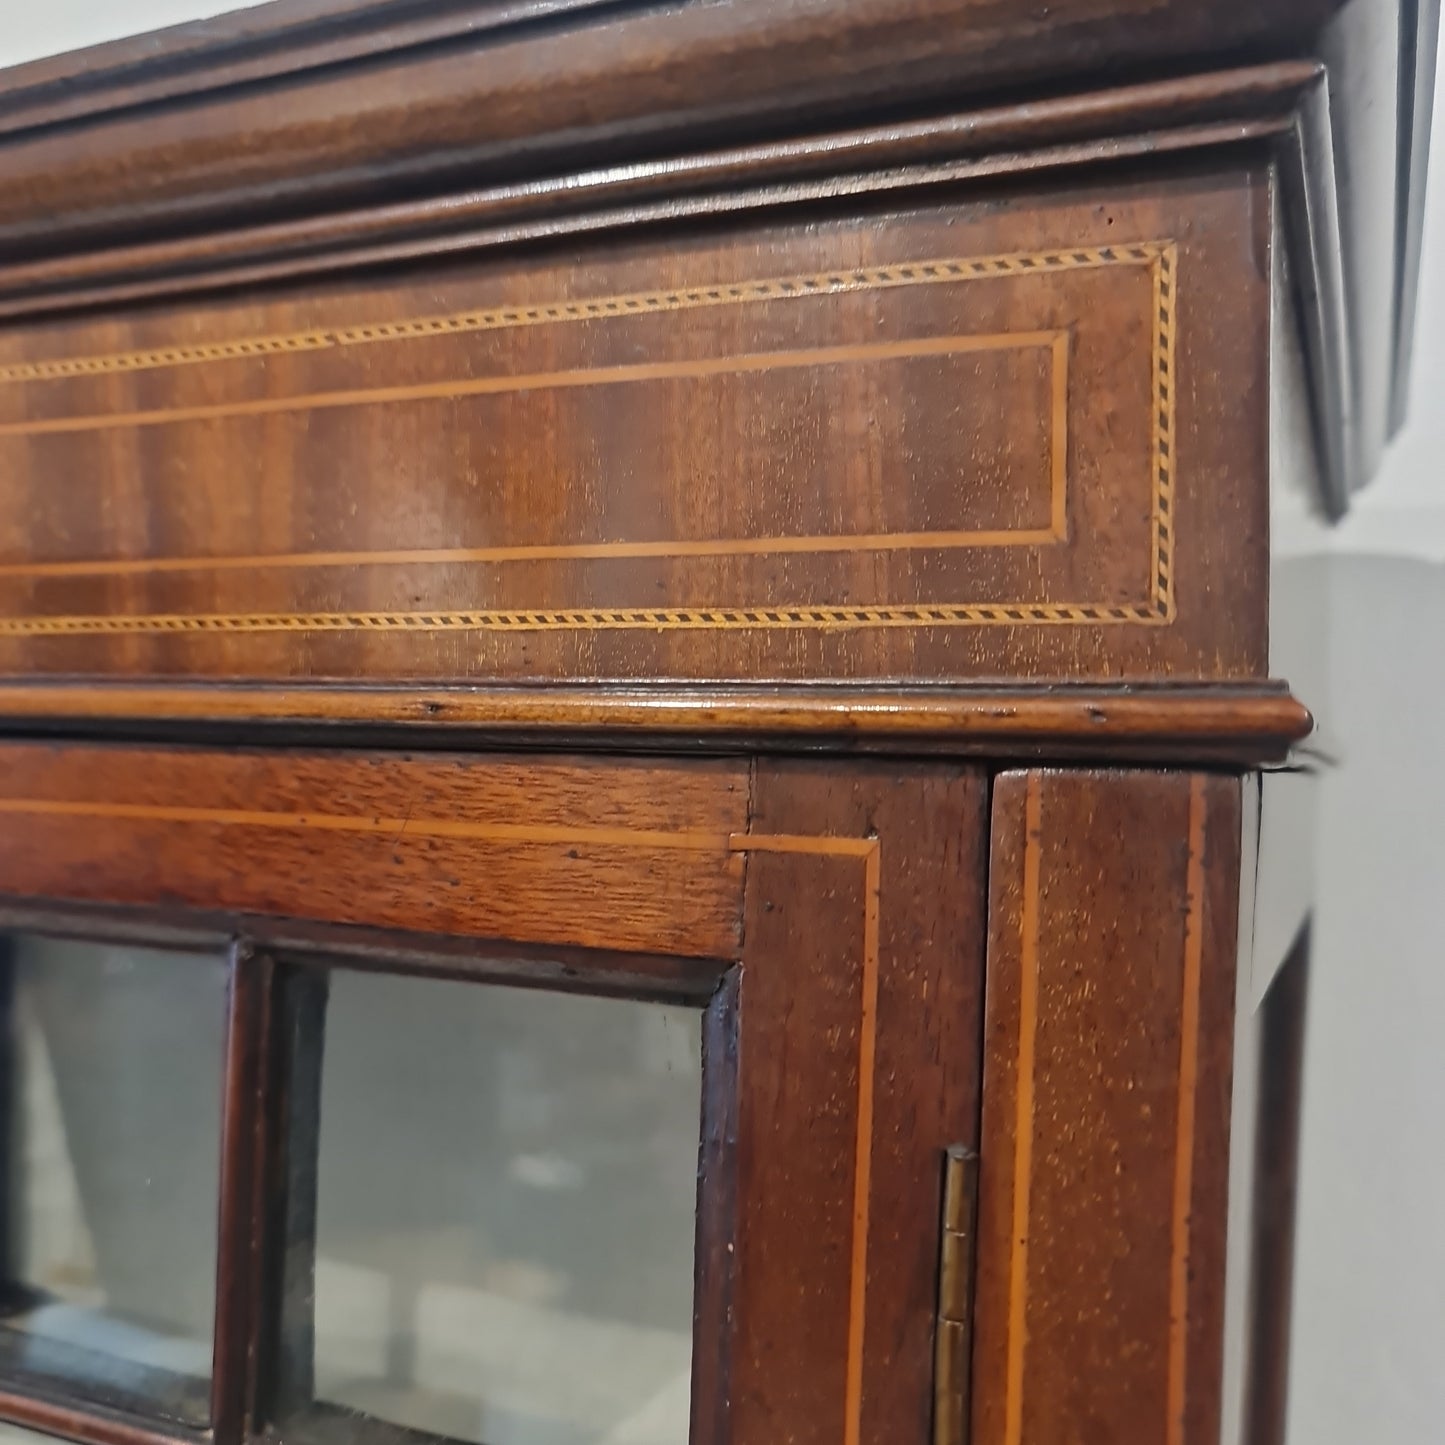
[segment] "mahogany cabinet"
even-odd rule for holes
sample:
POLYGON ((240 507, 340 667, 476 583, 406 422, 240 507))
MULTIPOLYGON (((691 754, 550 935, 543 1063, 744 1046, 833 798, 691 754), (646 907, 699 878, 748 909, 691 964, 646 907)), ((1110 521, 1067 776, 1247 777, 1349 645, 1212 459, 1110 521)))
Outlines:
POLYGON ((1408 354, 1435 19, 1430 4, 1069 0, 1046 18, 973 0, 605 4, 280 0, 277 5, 0 74, 0 1140, 0 1421, 90 1445, 427 1445, 1281 1445, 1307 901, 1290 901, 1290 960, 1254 956, 1255 858, 1280 796, 1261 770, 1289 759, 1312 721, 1283 680, 1282 609, 1318 627, 1324 612, 1271 577, 1282 529, 1345 506, 1398 418, 1408 354))

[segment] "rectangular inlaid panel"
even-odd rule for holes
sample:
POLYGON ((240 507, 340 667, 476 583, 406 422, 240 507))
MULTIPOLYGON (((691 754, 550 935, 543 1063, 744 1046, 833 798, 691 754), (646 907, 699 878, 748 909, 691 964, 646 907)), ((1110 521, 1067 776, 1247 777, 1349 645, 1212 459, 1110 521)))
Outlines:
POLYGON ((1265 202, 1255 177, 1238 176, 1141 189, 801 221, 783 212, 763 223, 671 237, 654 232, 381 279, 155 308, 12 331, 0 339, 0 669, 14 673, 188 675, 259 680, 703 677, 1252 676, 1263 668, 1261 593, 1267 285, 1257 266, 1265 202))
POLYGON ((975 1334, 973 1439, 980 1445, 1075 1445, 1081 1441, 1127 1441, 1131 1445, 1214 1445, 1219 1440, 1229 1116, 1240 845, 1240 785, 1236 778, 1181 773, 1037 771, 1002 775, 994 792, 986 998, 975 1334))
POLYGON ((458 936, 720 958, 735 956, 740 943, 743 861, 731 844, 747 824, 747 765, 704 761, 683 764, 473 756, 220 751, 13 743, 0 746, 0 871, 4 894, 96 904, 185 908, 458 936))

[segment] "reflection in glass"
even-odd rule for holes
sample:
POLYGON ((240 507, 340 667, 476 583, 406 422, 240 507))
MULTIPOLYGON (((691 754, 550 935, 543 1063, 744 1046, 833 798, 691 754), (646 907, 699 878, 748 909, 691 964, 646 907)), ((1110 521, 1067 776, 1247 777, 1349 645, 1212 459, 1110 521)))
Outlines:
POLYGON ((47 1435, 6 1422, 0 1421, 0 1445, 55 1445, 55 1438, 47 1435))
POLYGON ((701 1083, 700 1016, 692 1008, 339 971, 330 977, 321 1066, 315 1251, 314 1428, 323 1434, 329 1406, 484 1445, 678 1445, 688 1439, 695 1205, 701 1083))
POLYGON ((52 1377, 79 1395, 124 1408, 142 1408, 191 1423, 206 1423, 215 1294, 217 1193, 226 983, 224 960, 169 951, 20 935, 6 939, 0 990, 5 1091, 4 1283, 0 1288, 0 1361, 9 1375, 52 1377))

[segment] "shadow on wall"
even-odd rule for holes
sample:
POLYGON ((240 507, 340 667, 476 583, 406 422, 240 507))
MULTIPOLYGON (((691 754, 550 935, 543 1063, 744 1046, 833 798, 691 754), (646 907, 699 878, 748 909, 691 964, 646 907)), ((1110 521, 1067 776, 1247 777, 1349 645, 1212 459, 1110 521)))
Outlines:
POLYGON ((1445 967, 1445 566, 1400 558, 1336 555, 1330 562, 1331 612, 1329 743, 1341 761, 1324 779, 1315 847, 1316 925, 1306 1052, 1289 1427, 1289 1445, 1439 1444, 1445 1409, 1445 967))

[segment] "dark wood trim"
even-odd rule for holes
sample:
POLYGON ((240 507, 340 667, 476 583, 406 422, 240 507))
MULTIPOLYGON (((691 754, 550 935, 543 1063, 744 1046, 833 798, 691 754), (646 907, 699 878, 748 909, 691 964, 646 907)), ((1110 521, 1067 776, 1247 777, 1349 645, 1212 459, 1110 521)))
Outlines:
POLYGON ((273 0, 267 3, 31 61, 0 71, 0 135, 100 117, 240 86, 269 82, 443 41, 476 39, 593 9, 620 8, 617 0, 273 0))
POLYGON ((497 941, 482 952, 474 940, 437 941, 369 929, 342 943, 336 929, 293 924, 285 927, 288 944, 271 937, 268 944, 281 958, 302 960, 311 965, 451 980, 668 1003, 701 1003, 711 995, 728 964, 726 960, 609 951, 497 941))
MULTIPOLYGON (((577 29, 603 19, 637 28, 660 19, 686 44, 694 33, 656 6, 627 0, 275 0, 267 4, 46 57, 0 71, 0 134, 83 120, 90 121, 128 110, 360 63, 446 42, 492 44, 538 28, 577 29)), ((1007 83, 1017 83, 1019 67, 1064 75, 1119 48, 1139 66, 1202 37, 1213 54, 1226 55, 1257 45, 1299 46, 1338 4, 1268 0, 1248 14, 1228 5, 1205 17, 1189 0, 1140 7, 1142 25, 1079 50, 1077 31, 1103 30, 1101 19, 1039 29, 1021 16, 1010 45, 1009 26, 971 6, 936 2, 908 10, 940 29, 952 18, 955 50, 993 40, 1016 58, 1000 68, 1007 83), (1036 41, 1034 55, 1024 54, 1024 39, 1036 41), (1074 32, 1053 39, 1050 29, 1074 32)), ((728 4, 734 26, 769 22, 766 5, 728 4)), ((963 56, 954 58, 977 83, 995 84, 981 65, 963 56)), ((874 5, 882 14, 877 29, 902 11, 874 5)), ((885 36, 895 47, 904 44, 904 36, 885 36)), ((868 23, 865 12, 853 24, 868 23)))
POLYGON ((237 940, 229 951, 226 1050, 223 1080, 217 1247, 218 1262, 211 1401, 212 1430, 218 1445, 231 1445, 242 1437, 248 1367, 254 1332, 251 1284, 253 1177, 256 1166, 255 1147, 262 1080, 262 1013, 269 970, 264 959, 257 959, 249 942, 237 940))
POLYGON ((330 742, 355 741, 343 730, 390 729, 412 746, 429 737, 439 745, 545 743, 713 750, 762 746, 808 749, 933 751, 960 755, 1096 757, 1118 754, 1263 763, 1280 759, 1313 727, 1309 712, 1280 684, 957 687, 816 684, 807 686, 667 685, 455 688, 333 687, 0 683, 0 732, 119 736, 140 726, 153 737, 159 724, 187 730, 192 737, 258 722, 330 742))
POLYGON ((724 977, 703 1015, 701 1136, 698 1175, 690 1445, 728 1445, 731 1398, 729 1319, 732 1311, 735 1280, 737 1214, 737 1165, 740 1049, 739 1030, 739 971, 733 968, 724 977))
POLYGON ((1305 178, 1286 192, 1305 207, 1297 221, 1321 415, 1340 431, 1326 448, 1329 507, 1337 512, 1374 465, 1385 400, 1400 420, 1411 343, 1438 0, 1407 0, 1398 45, 1335 49, 1330 104, 1306 99, 1342 13, 1340 0, 1262 0, 1251 6, 1171 0, 1122 0, 1063 18, 969 0, 711 0, 282 0, 262 8, 0 71, 0 317, 36 314, 266 282, 651 222, 1078 167, 1280 136, 1301 111, 1285 164, 1305 178), (1338 246, 1369 228, 1339 223, 1368 201, 1334 185, 1334 155, 1351 151, 1388 83, 1399 110, 1397 206, 1390 244, 1359 265, 1338 246), (1392 305, 1392 355, 1351 356, 1349 329, 1336 330, 1345 288, 1356 311, 1392 305))
POLYGON ((34 931, 48 936, 92 942, 129 943, 157 949, 223 951, 228 945, 234 933, 225 920, 213 917, 202 920, 154 910, 122 910, 53 900, 0 897, 0 931, 34 931))
POLYGON ((220 915, 181 909, 130 908, 0 895, 0 929, 28 929, 54 936, 113 942, 120 940, 158 948, 219 949, 238 937, 246 947, 309 965, 373 970, 405 975, 623 997, 649 1001, 702 1004, 712 997, 730 963, 726 960, 431 935, 243 915, 220 915))
POLYGON ((1285 1445, 1286 1439, 1297 1194, 1312 926, 1307 918, 1261 1005, 1261 1026, 1257 1044, 1260 1069, 1254 1140, 1249 1332, 1246 1353, 1243 1445, 1285 1445))
POLYGON ((259 1273, 264 1285, 255 1337, 258 1348, 248 1417, 252 1430, 283 1423, 310 1407, 314 1392, 315 1243, 322 1073, 329 978, 326 968, 279 969, 273 984, 279 1028, 270 1066, 263 1128, 267 1146, 264 1170, 266 1202, 259 1273))
MULTIPOLYGON (((286 1141, 284 1110, 286 1061, 283 1050, 283 1021, 278 968, 269 953, 253 950, 250 962, 256 1072, 249 1142, 248 1228, 245 1255, 245 1369, 241 1407, 241 1439, 250 1439, 261 1429, 259 1410, 271 1382, 264 1373, 270 1364, 267 1353, 268 1332, 273 1315, 273 1280, 268 1251, 272 1229, 279 1227, 277 1213, 284 1186, 282 1163, 286 1141)), ((218 1436, 218 1445, 229 1444, 218 1436)))
POLYGON ((658 151, 827 126, 866 112, 899 113, 1031 87, 1069 89, 1166 61, 1205 69, 1240 55, 1301 54, 1340 0, 1260 0, 1253 6, 1151 0, 1094 8, 1072 21, 960 0, 815 0, 786 6, 755 0, 660 4, 530 0, 335 5, 306 1, 179 30, 150 42, 131 40, 19 69, 0 79, 6 195, 0 202, 0 239, 44 253, 63 241, 215 219, 225 206, 269 216, 394 197, 399 187, 441 189, 516 174, 643 158, 658 151))
POLYGON ((1315 61, 1282 62, 827 133, 576 171, 545 171, 488 185, 305 214, 257 224, 253 206, 226 227, 69 250, 48 245, 32 255, 0 249, 0 318, 110 304, 512 245, 613 227, 1043 172, 1275 137, 1287 131, 1296 107, 1324 73, 1315 61))

